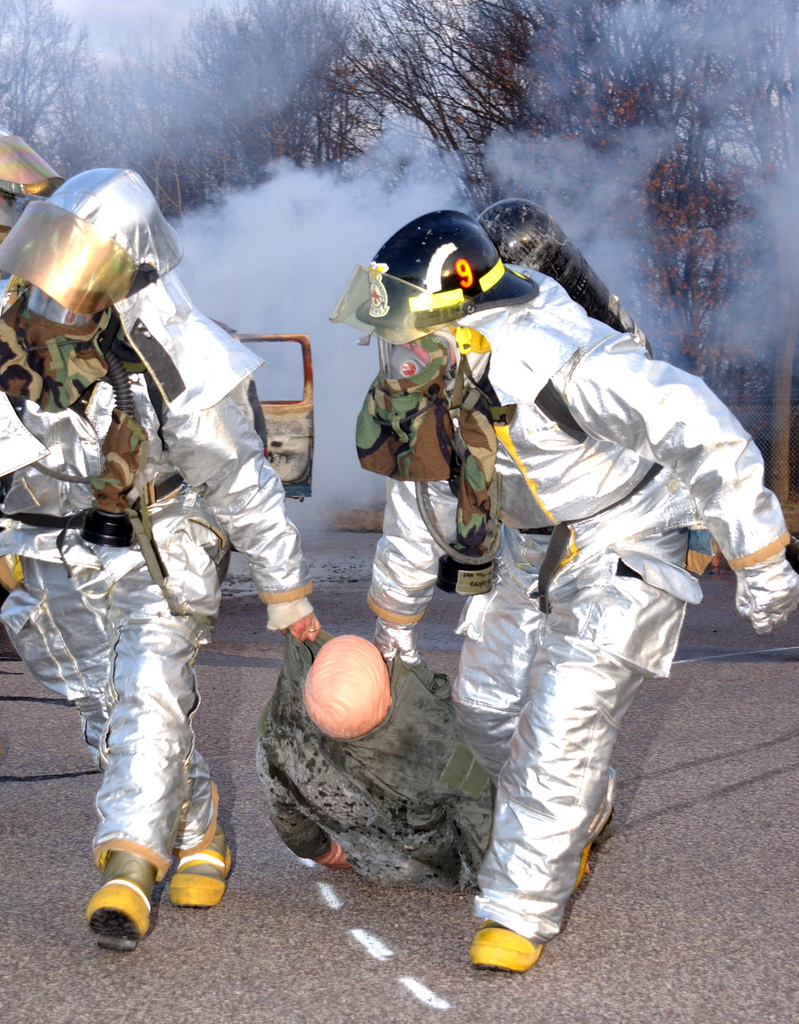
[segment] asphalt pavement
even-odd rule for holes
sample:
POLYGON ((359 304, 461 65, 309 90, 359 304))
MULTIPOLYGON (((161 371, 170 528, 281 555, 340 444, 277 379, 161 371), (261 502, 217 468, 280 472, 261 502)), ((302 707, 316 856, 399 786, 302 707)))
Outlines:
MULTIPOLYGON (((610 835, 591 855, 591 873, 570 903, 565 927, 527 976, 512 976, 470 969, 467 950, 474 927, 470 895, 383 888, 297 859, 277 839, 265 811, 254 761, 258 717, 280 671, 281 649, 239 561, 234 559, 215 636, 198 661, 202 703, 196 718, 198 744, 212 766, 221 795, 221 817, 234 849, 234 864, 224 902, 209 911, 172 907, 164 885, 156 887, 152 929, 132 954, 99 950, 83 920, 83 907, 99 881, 89 854, 99 776, 86 755, 74 709, 35 683, 7 645, 0 647, 0 869, 3 897, 0 918, 0 1023, 7 1024, 313 1024, 416 1022, 515 1024, 790 1024, 799 1020, 799 904, 796 898, 799 704, 799 616, 772 636, 758 637, 733 609, 734 574, 703 577, 704 604, 690 610, 672 677, 647 681, 624 724, 614 760, 620 783, 610 835)), ((305 547, 316 578, 315 605, 326 630, 371 636, 373 621, 364 600, 375 534, 304 531, 305 547)), ((421 629, 422 650, 434 669, 455 672, 459 598, 438 593, 421 629)))

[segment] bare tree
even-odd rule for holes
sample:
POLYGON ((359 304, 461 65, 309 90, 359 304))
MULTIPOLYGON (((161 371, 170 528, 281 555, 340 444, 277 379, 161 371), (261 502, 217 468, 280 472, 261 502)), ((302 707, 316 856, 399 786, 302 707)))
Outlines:
POLYGON ((339 87, 353 91, 379 122, 394 113, 406 114, 421 125, 435 146, 460 158, 466 189, 478 203, 494 198, 490 176, 484 164, 484 144, 497 128, 526 128, 535 126, 529 110, 530 77, 536 73, 532 55, 538 27, 543 21, 536 4, 520 0, 475 0, 469 3, 453 3, 440 0, 365 0, 358 13, 357 30, 352 34, 339 87))
POLYGON ((95 73, 94 58, 86 43, 86 32, 75 28, 70 17, 57 12, 51 0, 5 0, 0 21, 0 121, 58 162, 64 119, 76 109, 76 98, 91 91, 88 87, 95 73))
POLYGON ((195 167, 205 179, 204 199, 211 199, 223 189, 254 184, 267 178, 272 162, 285 157, 303 165, 345 159, 361 151, 358 144, 371 134, 354 100, 329 87, 338 72, 350 24, 344 8, 335 0, 312 0, 290 7, 275 0, 249 0, 226 9, 212 7, 193 18, 184 40, 182 54, 170 63, 174 112, 169 120, 168 141, 187 163, 190 175, 195 167))
POLYGON ((792 463, 796 477, 797 462, 792 441, 792 397, 797 339, 799 335, 799 306, 797 299, 799 247, 796 243, 796 224, 792 212, 796 185, 799 181, 799 113, 797 95, 799 80, 799 8, 794 0, 768 0, 758 12, 757 26, 750 26, 746 58, 738 68, 739 89, 735 97, 734 118, 738 147, 750 156, 746 164, 752 168, 753 191, 762 215, 758 221, 762 237, 760 248, 765 256, 755 266, 754 280, 768 314, 775 355, 773 362, 773 418, 768 482, 783 502, 790 498, 792 463))

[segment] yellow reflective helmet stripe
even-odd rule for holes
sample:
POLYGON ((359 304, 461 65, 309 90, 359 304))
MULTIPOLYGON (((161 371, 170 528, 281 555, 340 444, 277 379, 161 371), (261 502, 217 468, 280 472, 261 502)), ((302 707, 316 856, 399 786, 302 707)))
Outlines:
POLYGON ((422 292, 420 295, 409 297, 409 309, 413 312, 423 312, 453 306, 464 299, 464 294, 461 288, 435 293, 422 292))
MULTIPOLYGON (((409 298, 409 307, 412 312, 430 311, 455 305, 464 300, 464 291, 460 288, 433 293, 423 292, 419 295, 409 298)), ((486 292, 496 285, 501 279, 505 272, 505 267, 500 259, 488 272, 478 279, 481 292, 486 292)))
POLYGON ((482 292, 486 292, 500 281, 505 272, 504 265, 500 259, 495 266, 479 279, 479 284, 482 292))

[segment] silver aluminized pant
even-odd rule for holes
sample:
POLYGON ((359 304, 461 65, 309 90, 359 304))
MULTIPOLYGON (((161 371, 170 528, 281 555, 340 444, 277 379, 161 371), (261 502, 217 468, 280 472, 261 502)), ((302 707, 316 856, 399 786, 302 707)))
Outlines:
POLYGON ((206 763, 195 748, 191 718, 199 703, 194 665, 198 649, 218 611, 220 592, 214 561, 195 539, 204 530, 211 548, 215 538, 196 522, 176 531, 159 550, 167 570, 179 571, 180 594, 204 621, 188 615, 175 615, 142 564, 108 586, 84 567, 69 574, 62 563, 22 558, 24 584, 8 596, 1 616, 17 649, 37 680, 74 701, 81 715, 85 740, 104 773, 96 801, 100 824, 94 839, 95 850, 117 846, 143 847, 158 866, 160 878, 167 872, 173 851, 190 849, 200 844, 214 824, 216 811, 214 789, 206 763))
POLYGON ((590 582, 564 576, 552 592, 552 612, 545 617, 520 584, 535 583, 535 573, 519 573, 519 566, 502 565, 492 593, 472 600, 459 630, 466 633, 453 695, 458 721, 478 760, 498 781, 492 837, 478 880, 481 892, 475 902, 475 916, 495 920, 534 941, 546 942, 559 932, 566 903, 576 883, 581 855, 612 784, 610 761, 621 722, 645 676, 676 646, 684 613, 684 602, 639 580, 614 576, 619 557, 610 552, 594 562, 590 582))

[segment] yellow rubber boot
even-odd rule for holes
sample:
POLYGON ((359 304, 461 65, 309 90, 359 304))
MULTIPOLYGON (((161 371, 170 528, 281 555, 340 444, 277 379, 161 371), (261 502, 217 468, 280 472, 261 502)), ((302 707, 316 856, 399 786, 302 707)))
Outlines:
POLYGON ((149 927, 150 897, 156 876, 156 868, 151 862, 134 853, 114 850, 109 853, 105 861, 103 872, 104 883, 91 899, 86 909, 85 916, 90 928, 97 936, 98 945, 105 948, 123 951, 129 951, 134 949, 149 927))
POLYGON ((536 944, 507 928, 492 921, 484 921, 473 938, 470 950, 472 964, 478 969, 489 969, 520 973, 526 972, 538 961, 544 944, 536 944))
POLYGON ((613 815, 612 804, 607 810, 603 817, 601 817, 596 825, 589 830, 589 834, 591 839, 582 852, 577 878, 574 888, 576 890, 580 885, 586 875, 591 873, 588 864, 588 858, 595 842, 604 841, 604 831, 610 823, 613 815))
POLYGON ((232 860, 231 852, 221 827, 217 827, 211 842, 200 851, 196 851, 180 859, 175 873, 171 881, 169 890, 171 902, 177 906, 198 907, 209 907, 217 905, 221 901, 226 889, 226 878, 231 866, 232 860))

